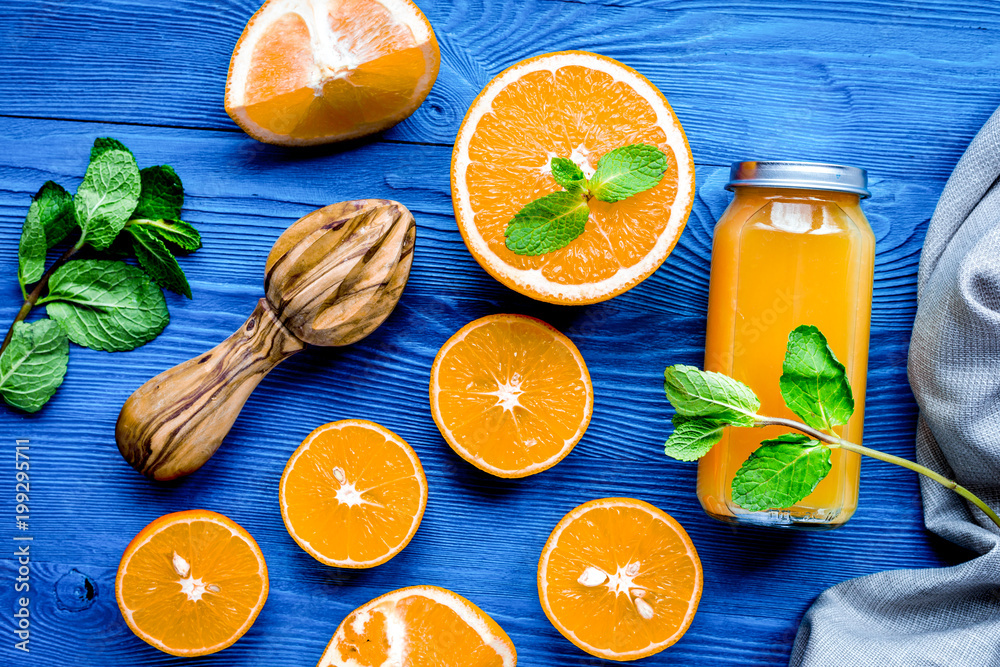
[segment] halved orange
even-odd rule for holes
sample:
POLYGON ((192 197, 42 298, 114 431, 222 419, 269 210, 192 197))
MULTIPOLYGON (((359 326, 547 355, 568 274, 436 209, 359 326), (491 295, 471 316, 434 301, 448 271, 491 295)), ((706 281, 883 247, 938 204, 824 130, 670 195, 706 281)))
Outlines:
POLYGON ((390 592, 363 605, 347 616, 337 629, 317 667, 513 667, 516 663, 516 650, 508 636, 494 620, 470 601, 448 590, 433 586, 415 586, 390 592))
POLYGON ((555 628, 574 644, 589 654, 609 660, 626 661, 653 655, 674 644, 688 629, 696 612, 703 586, 702 567, 695 548, 683 527, 665 512, 643 501, 627 498, 606 498, 585 503, 568 513, 557 525, 543 549, 538 568, 538 590, 543 609, 555 628))
POLYGON ((471 105, 459 131, 452 158, 452 195, 458 226, 471 253, 488 273, 510 288, 541 301, 564 304, 583 304, 606 300, 629 289, 653 273, 671 252, 685 225, 693 203, 695 176, 694 162, 681 125, 662 93, 640 73, 610 58, 591 53, 569 51, 538 56, 514 65, 493 79, 471 105), (566 157, 576 162, 588 177, 593 174, 600 157, 611 149, 642 142, 660 148, 667 156, 668 165, 660 184, 652 189, 613 204, 590 199, 590 215, 585 232, 561 250, 538 256, 517 255, 506 247, 505 227, 527 203, 559 189, 550 172, 551 157, 566 157))
POLYGON ((409 116, 425 99, 439 74, 440 54, 434 32, 424 14, 409 0, 268 0, 249 20, 233 52, 226 86, 225 111, 249 134, 260 141, 284 145, 311 145, 348 139, 384 130, 409 116))
POLYGON ((406 442, 393 432, 377 424, 362 420, 344 420, 323 425, 310 433, 289 459, 281 479, 279 492, 282 517, 289 534, 305 551, 324 564, 347 568, 368 568, 387 562, 407 545, 419 527, 427 502, 427 482, 418 456, 406 442))
POLYGON ((564 458, 582 438, 592 416, 594 397, 590 376, 582 355, 569 338, 541 320, 521 315, 499 314, 484 317, 468 324, 451 337, 439 351, 432 366, 430 382, 430 400, 432 415, 443 437, 457 454, 482 470, 501 477, 523 477, 548 469, 564 458))
POLYGON ((203 656, 227 648, 247 632, 264 605, 269 589, 267 567, 258 545, 246 530, 223 515, 207 510, 190 510, 162 516, 149 524, 128 545, 120 562, 116 579, 116 599, 127 625, 137 636, 156 648, 175 656, 203 656))

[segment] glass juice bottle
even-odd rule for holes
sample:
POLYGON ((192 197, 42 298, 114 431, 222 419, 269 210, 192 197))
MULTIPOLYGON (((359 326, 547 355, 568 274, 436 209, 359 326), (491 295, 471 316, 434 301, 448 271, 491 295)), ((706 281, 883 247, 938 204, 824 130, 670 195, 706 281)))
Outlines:
MULTIPOLYGON (((846 367, 857 407, 848 425, 836 429, 840 436, 860 444, 862 436, 874 265, 874 235, 860 207, 860 199, 868 197, 866 171, 857 168, 817 163, 747 161, 733 164, 728 188, 735 196, 715 227, 709 296, 705 368, 728 375, 751 386, 761 400, 761 415, 797 418, 784 404, 778 385, 789 332, 801 324, 816 325, 826 337, 833 352, 846 367)), ((697 493, 704 510, 714 518, 733 523, 809 528, 834 528, 847 521, 857 508, 860 455, 838 449, 831 453, 832 470, 810 495, 792 507, 751 513, 732 503, 731 483, 737 470, 761 441, 789 431, 780 427, 726 428, 722 440, 699 463, 697 493)))

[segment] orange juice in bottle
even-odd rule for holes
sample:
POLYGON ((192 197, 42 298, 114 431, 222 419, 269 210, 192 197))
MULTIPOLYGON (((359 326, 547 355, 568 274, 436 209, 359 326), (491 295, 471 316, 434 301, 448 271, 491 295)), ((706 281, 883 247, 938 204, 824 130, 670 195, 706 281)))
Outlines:
MULTIPOLYGON (((857 168, 816 163, 747 161, 733 164, 728 188, 736 195, 716 225, 713 245, 705 360, 705 369, 724 373, 750 386, 761 400, 760 414, 798 419, 785 405, 778 386, 789 332, 801 324, 815 325, 824 333, 834 354, 845 364, 857 405, 852 419, 836 431, 851 442, 861 443, 872 295, 875 238, 860 207, 860 199, 868 197, 866 171, 857 168)), ((832 452, 830 473, 810 495, 792 507, 750 513, 732 502, 731 482, 737 470, 761 441, 789 430, 781 427, 726 428, 722 440, 699 462, 697 494, 707 514, 727 522, 810 528, 833 528, 846 522, 857 508, 860 455, 838 449, 832 452)))

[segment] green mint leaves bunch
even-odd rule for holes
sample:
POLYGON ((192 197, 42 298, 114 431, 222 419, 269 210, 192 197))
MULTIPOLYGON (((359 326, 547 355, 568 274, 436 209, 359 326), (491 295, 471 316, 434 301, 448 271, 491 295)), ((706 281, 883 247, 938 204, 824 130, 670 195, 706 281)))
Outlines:
POLYGON ((667 157, 659 148, 644 144, 634 144, 611 150, 601 157, 594 175, 588 179, 580 167, 567 157, 553 157, 550 163, 552 177, 563 190, 551 193, 533 201, 522 208, 508 224, 505 232, 507 248, 519 255, 541 255, 556 251, 566 246, 583 233, 590 213, 589 202, 592 198, 611 203, 618 202, 659 185, 667 166, 667 157))
POLYGON ((802 421, 759 415, 760 401, 750 387, 721 373, 705 371, 687 365, 674 365, 665 369, 665 394, 677 413, 673 418, 674 430, 665 444, 665 454, 681 461, 694 461, 707 454, 721 439, 726 427, 784 426, 794 431, 763 441, 737 471, 731 486, 733 502, 749 511, 788 508, 808 496, 830 471, 832 450, 840 448, 899 465, 924 475, 955 491, 978 507, 999 527, 1000 517, 980 499, 963 487, 924 466, 844 440, 833 429, 846 424, 854 413, 855 403, 844 365, 837 359, 824 336, 815 326, 803 325, 790 332, 779 385, 785 404, 802 421))
POLYGON ((190 287, 175 255, 194 251, 201 247, 200 234, 180 217, 184 196, 181 180, 169 165, 139 168, 133 155, 121 142, 110 138, 96 139, 85 175, 74 196, 53 181, 47 181, 33 198, 24 223, 18 250, 18 279, 24 301, 0 348, 0 396, 10 405, 29 412, 39 411, 62 383, 68 363, 69 342, 104 351, 131 350, 155 338, 167 324, 169 316, 161 287, 191 298, 190 287), (68 239, 74 241, 46 271, 47 253, 68 239), (34 307, 44 305, 50 319, 24 322, 34 307), (111 257, 135 257, 138 267, 111 257), (70 260, 82 251, 90 257, 70 260))

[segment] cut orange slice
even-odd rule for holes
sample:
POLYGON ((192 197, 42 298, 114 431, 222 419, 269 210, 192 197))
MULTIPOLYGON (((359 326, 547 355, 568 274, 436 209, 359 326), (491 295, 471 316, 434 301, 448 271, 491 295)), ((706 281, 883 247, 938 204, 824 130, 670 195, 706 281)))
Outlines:
POLYGON ((580 304, 602 301, 626 291, 653 273, 671 252, 684 227, 693 203, 695 171, 690 149, 680 124, 662 93, 638 72, 610 58, 585 52, 561 52, 531 58, 509 68, 492 80, 472 104, 459 131, 452 159, 452 195, 458 225, 469 250, 486 271, 508 287, 533 298, 551 303, 580 304), (592 176, 601 156, 612 149, 641 142, 660 148, 667 156, 668 167, 658 186, 614 204, 590 199, 590 216, 583 233, 563 249, 540 256, 517 255, 506 247, 505 227, 528 202, 560 189, 551 176, 551 157, 566 157, 576 162, 588 177, 592 176))
POLYGON ((627 498, 608 498, 588 502, 574 509, 559 522, 543 549, 538 570, 538 587, 541 604, 550 621, 568 640, 589 654, 609 660, 624 661, 650 656, 674 644, 690 627, 700 599, 703 583, 701 564, 694 546, 683 527, 668 514, 645 502, 627 498))
POLYGON ((447 341, 437 354, 431 370, 430 399, 432 415, 443 437, 457 454, 482 470, 501 477, 523 477, 548 469, 564 458, 581 439, 591 420, 594 399, 591 379, 583 358, 571 340, 546 323, 528 316, 502 314, 484 317, 465 326, 447 341))
POLYGON ((432 29, 424 14, 409 0, 269 0, 251 17, 233 52, 226 86, 225 111, 249 134, 260 141, 285 145, 313 145, 357 137, 386 129, 409 116, 424 101, 436 79, 440 62, 439 48, 432 29))
POLYGON ((264 605, 269 590, 266 564, 257 543, 243 528, 223 515, 208 510, 192 510, 165 515, 148 524, 129 544, 120 562, 116 580, 116 600, 127 625, 136 635, 154 647, 175 656, 203 656, 227 648, 247 632, 264 605))
POLYGON ((513 667, 516 663, 516 652, 513 643, 499 625, 472 602, 448 590, 432 586, 415 586, 394 591, 366 603, 347 616, 337 629, 317 667, 513 667))
POLYGON ((407 545, 419 527, 427 503, 427 482, 419 458, 412 448, 396 434, 374 423, 361 420, 346 420, 327 424, 314 430, 291 456, 282 475, 279 492, 282 517, 289 534, 307 553, 326 565, 348 568, 368 568, 387 562, 407 545))

